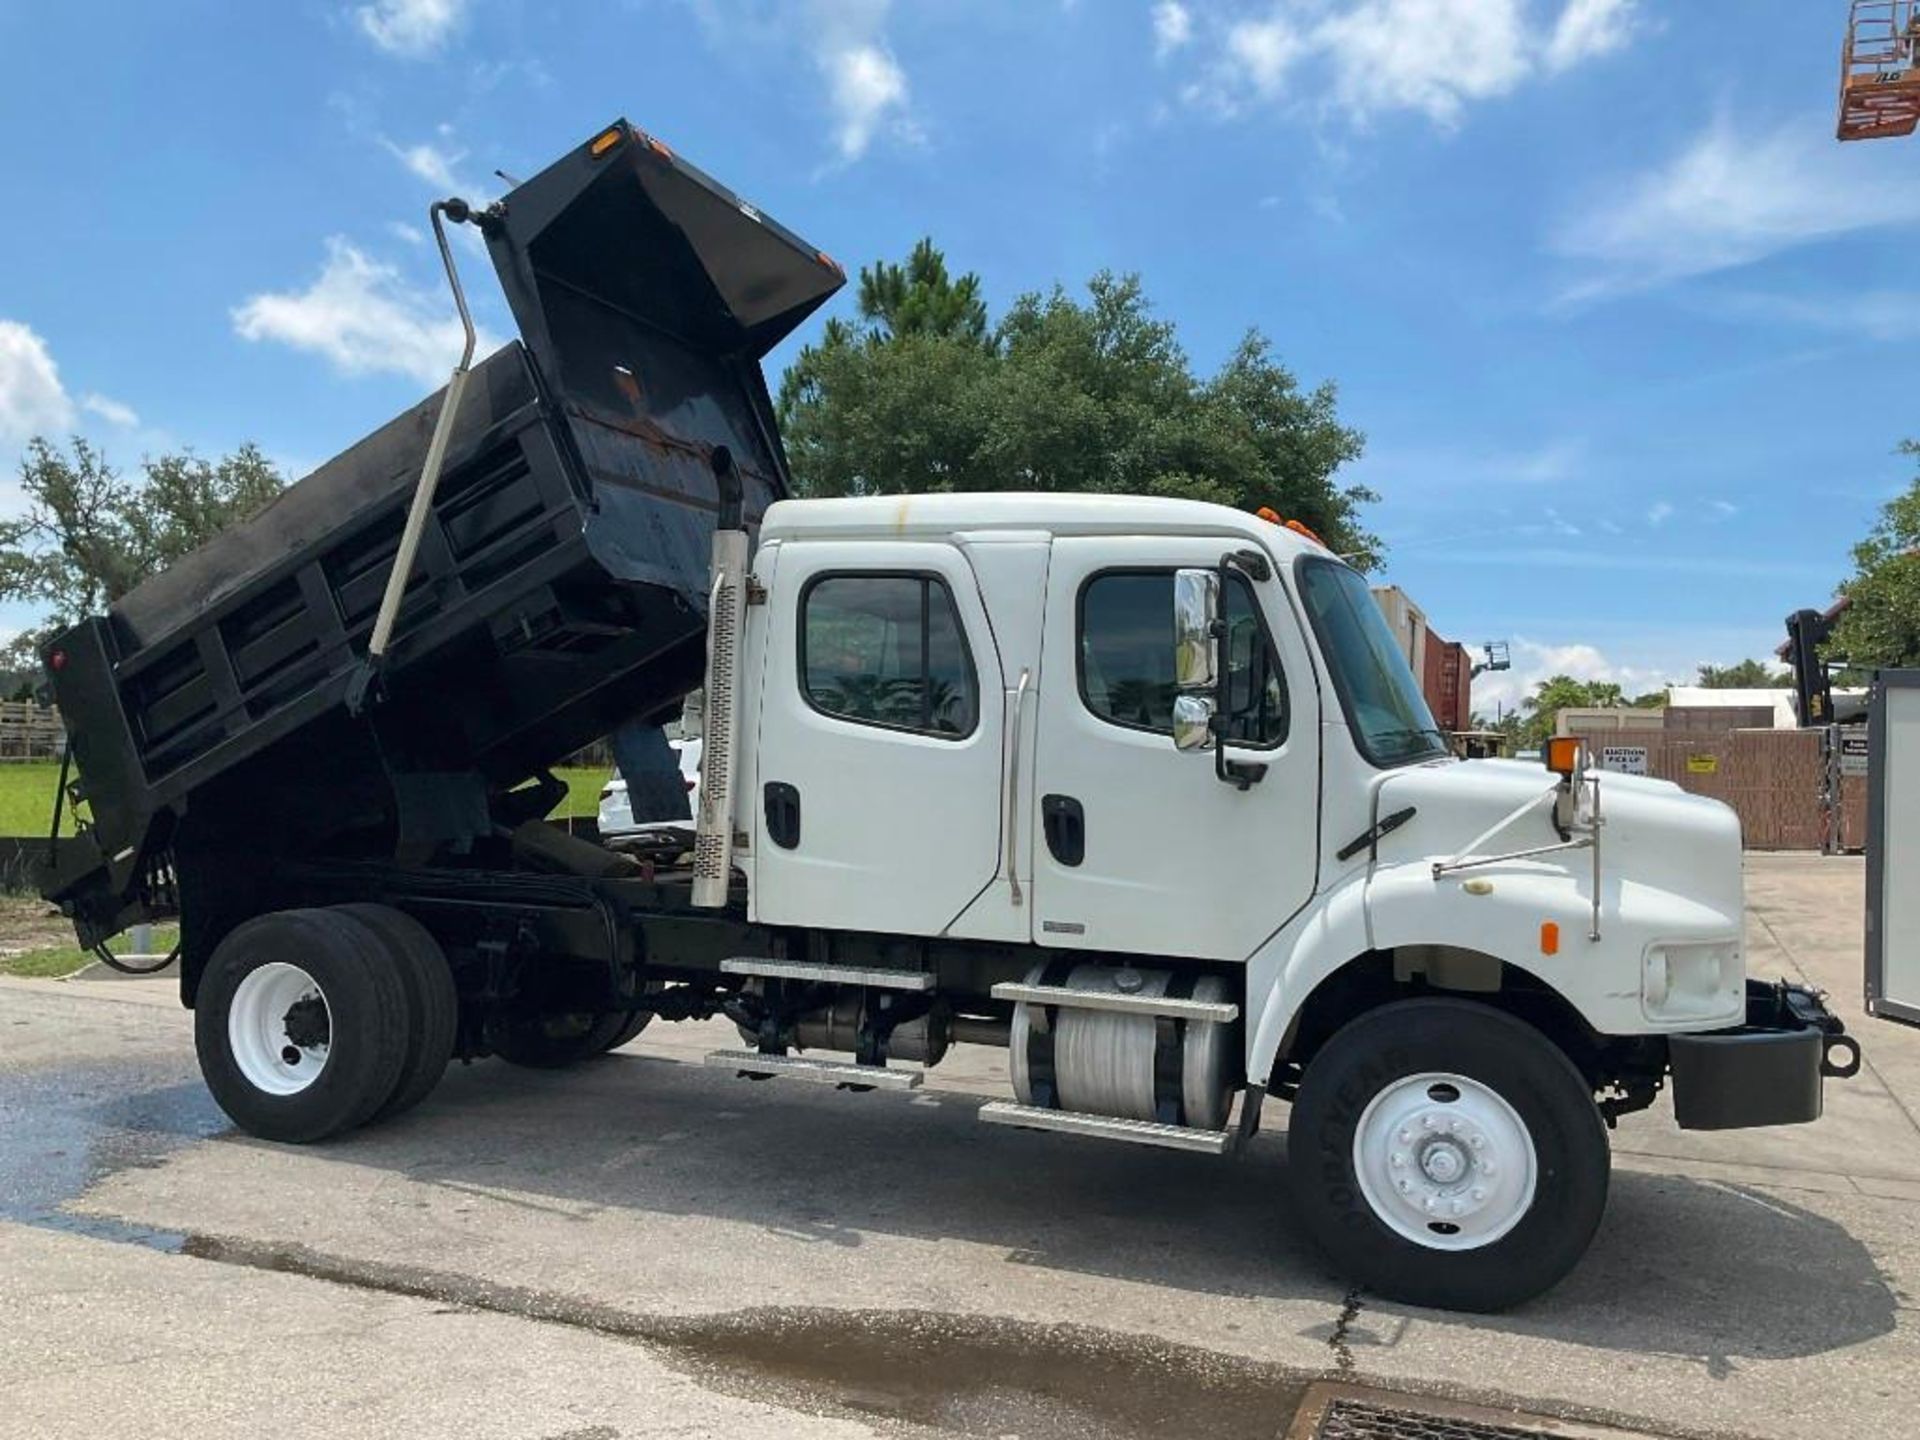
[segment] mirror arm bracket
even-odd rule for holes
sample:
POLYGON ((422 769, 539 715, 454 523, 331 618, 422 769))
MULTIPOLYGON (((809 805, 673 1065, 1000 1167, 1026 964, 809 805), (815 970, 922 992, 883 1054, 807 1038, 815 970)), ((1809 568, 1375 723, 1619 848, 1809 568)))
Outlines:
MULTIPOLYGON (((1216 778, 1244 792, 1264 779, 1268 769, 1265 763, 1232 760, 1227 757, 1227 725, 1230 712, 1230 683, 1229 627, 1223 615, 1215 618, 1210 626, 1215 646, 1215 712, 1209 725, 1213 732, 1216 778)), ((1263 555, 1252 549, 1223 554, 1219 566, 1221 594, 1225 595, 1230 571, 1237 568, 1257 583, 1271 578, 1271 568, 1263 555)))

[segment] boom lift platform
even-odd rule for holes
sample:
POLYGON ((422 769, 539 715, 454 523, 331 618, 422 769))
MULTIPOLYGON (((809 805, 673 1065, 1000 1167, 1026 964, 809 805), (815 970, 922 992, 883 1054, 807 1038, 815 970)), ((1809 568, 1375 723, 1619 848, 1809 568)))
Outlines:
POLYGON ((1920 123, 1920 22, 1920 0, 1853 0, 1843 51, 1837 138, 1842 141, 1911 135, 1920 123))

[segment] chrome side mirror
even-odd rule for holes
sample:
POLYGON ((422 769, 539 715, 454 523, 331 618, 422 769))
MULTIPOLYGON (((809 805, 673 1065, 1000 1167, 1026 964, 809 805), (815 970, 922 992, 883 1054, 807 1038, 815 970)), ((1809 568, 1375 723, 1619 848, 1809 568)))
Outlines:
POLYGON ((1216 685, 1216 647, 1215 628, 1220 612, 1220 583, 1218 573, 1209 569, 1183 568, 1175 571, 1173 593, 1174 631, 1174 680, 1179 692, 1211 691, 1216 685))
POLYGON ((1212 748, 1216 742, 1213 727, 1215 704, 1211 697, 1181 693, 1174 698, 1172 721, 1172 734, 1176 749, 1183 752, 1204 751, 1212 748))
POLYGON ((1172 724, 1175 748, 1183 753, 1212 749, 1217 741, 1213 729, 1218 647, 1217 632, 1220 613, 1220 579, 1216 570, 1185 568, 1175 571, 1173 593, 1175 695, 1172 724))

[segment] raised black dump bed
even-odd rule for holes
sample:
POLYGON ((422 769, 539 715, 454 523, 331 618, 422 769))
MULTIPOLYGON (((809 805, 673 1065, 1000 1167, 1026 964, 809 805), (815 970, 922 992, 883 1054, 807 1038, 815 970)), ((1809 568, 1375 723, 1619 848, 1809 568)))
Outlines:
POLYGON ((521 336, 476 366, 457 411, 445 465, 374 702, 353 714, 348 706, 445 390, 425 400, 290 488, 269 507, 51 642, 44 657, 70 737, 71 789, 89 823, 46 867, 42 891, 74 915, 84 944, 176 907, 177 887, 240 883, 256 865, 316 857, 415 860, 455 852, 553 805, 555 784, 506 793, 628 718, 668 715, 700 680, 711 537, 724 495, 737 483, 748 524, 787 489, 787 475, 759 359, 844 282, 834 263, 623 120, 510 193, 478 220, 521 336))

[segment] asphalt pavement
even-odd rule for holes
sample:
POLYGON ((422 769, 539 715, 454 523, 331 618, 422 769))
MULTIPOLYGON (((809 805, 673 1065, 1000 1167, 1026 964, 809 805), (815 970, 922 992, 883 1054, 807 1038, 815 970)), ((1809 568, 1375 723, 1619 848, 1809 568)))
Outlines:
POLYGON ((1750 966, 1824 986, 1867 1050, 1862 1076, 1828 1085, 1828 1114, 1814 1126, 1722 1135, 1679 1133, 1662 1107, 1621 1121, 1609 1213, 1583 1265, 1551 1294, 1504 1316, 1464 1317, 1387 1304, 1347 1289, 1288 1222, 1281 1112, 1245 1155, 1227 1160, 991 1128, 973 1118, 981 1095, 1002 1096, 1002 1051, 969 1050, 930 1073, 920 1093, 855 1095, 787 1082, 752 1083, 697 1063, 707 1049, 736 1042, 727 1028, 657 1025, 624 1051, 564 1074, 457 1065, 427 1104, 396 1123, 312 1148, 275 1147, 233 1133, 200 1085, 171 982, 0 981, 0 1436, 436 1434, 566 1440, 662 1435, 1281 1435, 1309 1381, 1330 1376, 1678 1434, 1874 1440, 1920 1434, 1920 1331, 1909 1298, 1920 1279, 1920 1034, 1860 1016, 1861 864, 1856 860, 1760 855, 1749 860, 1750 966))

